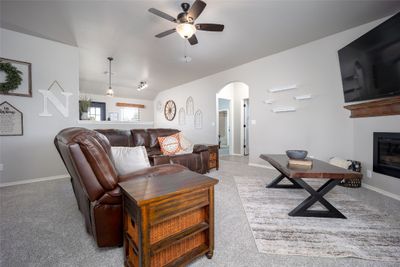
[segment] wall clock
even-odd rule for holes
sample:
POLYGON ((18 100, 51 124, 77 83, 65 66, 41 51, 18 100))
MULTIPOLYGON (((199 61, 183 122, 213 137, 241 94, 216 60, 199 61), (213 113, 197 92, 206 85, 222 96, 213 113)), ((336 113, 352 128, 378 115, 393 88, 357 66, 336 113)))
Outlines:
POLYGON ((165 105, 164 109, 164 113, 165 117, 168 121, 172 121, 175 117, 176 113, 176 106, 173 100, 168 100, 165 105))

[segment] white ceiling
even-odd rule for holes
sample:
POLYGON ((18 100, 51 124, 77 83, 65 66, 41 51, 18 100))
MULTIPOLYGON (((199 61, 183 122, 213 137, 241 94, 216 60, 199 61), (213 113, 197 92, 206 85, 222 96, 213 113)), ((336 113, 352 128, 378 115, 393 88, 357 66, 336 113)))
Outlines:
POLYGON ((113 64, 113 82, 116 96, 152 99, 160 91, 225 70, 244 63, 288 49, 394 13, 400 10, 400 1, 250 1, 232 0, 226 1, 206 0, 207 7, 196 22, 224 23, 225 27, 224 33, 197 32, 199 44, 192 47, 188 44, 187 51, 193 62, 187 63, 183 62, 184 42, 177 33, 158 40, 154 35, 173 27, 173 23, 155 16, 147 11, 152 6, 175 17, 180 11, 180 1, 59 1, 1 1, 1 27, 78 46, 80 51, 80 90, 88 93, 105 94, 107 86, 107 77, 104 73, 108 67, 107 56, 115 57, 113 64), (143 80, 148 81, 149 88, 139 93, 135 87, 143 80))

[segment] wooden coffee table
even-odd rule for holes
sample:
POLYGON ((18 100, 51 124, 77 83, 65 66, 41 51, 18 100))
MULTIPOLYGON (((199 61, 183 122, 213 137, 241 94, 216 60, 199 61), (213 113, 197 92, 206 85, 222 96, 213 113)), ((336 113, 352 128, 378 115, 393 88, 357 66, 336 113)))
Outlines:
POLYGON ((219 180, 186 170, 177 173, 150 177, 139 177, 135 179, 119 183, 123 193, 123 213, 124 231, 123 235, 125 260, 125 266, 135 267, 140 266, 182 266, 204 254, 209 258, 213 257, 214 243, 214 186, 219 180))
POLYGON ((344 179, 349 179, 362 178, 362 174, 337 167, 326 162, 314 159, 309 159, 314 162, 311 168, 301 166, 297 167, 289 166, 288 162, 289 158, 285 155, 275 154, 261 154, 260 158, 267 161, 281 173, 278 177, 274 179, 271 183, 266 186, 268 188, 290 188, 294 189, 303 188, 311 195, 301 203, 293 210, 289 214, 289 216, 316 217, 341 218, 345 219, 347 218, 323 197, 325 195, 344 179), (302 179, 304 178, 310 178, 329 179, 319 189, 315 190, 302 179), (321 203, 327 210, 309 210, 310 207, 317 202, 321 203), (292 184, 278 184, 284 179, 288 179, 292 184))

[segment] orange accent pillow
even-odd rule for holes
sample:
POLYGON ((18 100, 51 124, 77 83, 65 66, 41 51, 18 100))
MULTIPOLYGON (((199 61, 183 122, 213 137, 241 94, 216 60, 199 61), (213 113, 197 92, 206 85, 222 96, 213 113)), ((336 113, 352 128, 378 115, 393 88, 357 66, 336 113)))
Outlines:
POLYGON ((182 149, 180 145, 180 142, 179 133, 177 133, 172 135, 164 137, 158 137, 158 139, 160 146, 161 151, 163 154, 164 155, 173 155, 181 151, 182 151, 182 149))

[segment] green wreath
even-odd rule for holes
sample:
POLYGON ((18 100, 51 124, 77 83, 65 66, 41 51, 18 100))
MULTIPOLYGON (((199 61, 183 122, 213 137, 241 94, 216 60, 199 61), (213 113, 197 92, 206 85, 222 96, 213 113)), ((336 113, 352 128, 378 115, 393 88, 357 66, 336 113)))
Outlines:
POLYGON ((6 76, 5 82, 1 83, 0 84, 0 92, 5 93, 17 89, 20 84, 21 84, 22 80, 22 72, 12 65, 13 64, 1 62, 0 65, 0 71, 1 71, 5 72, 6 76))

